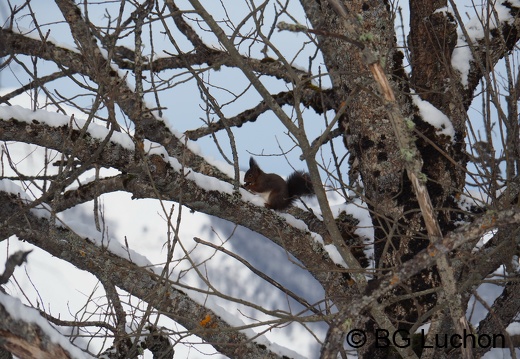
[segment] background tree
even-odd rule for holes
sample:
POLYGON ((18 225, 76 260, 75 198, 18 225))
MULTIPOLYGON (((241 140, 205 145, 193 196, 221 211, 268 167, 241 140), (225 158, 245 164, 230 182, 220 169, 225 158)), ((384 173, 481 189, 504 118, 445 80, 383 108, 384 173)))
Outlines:
POLYGON ((99 2, 60 0, 50 3, 10 0, 1 7, 6 16, 0 34, 1 80, 10 87, 1 93, 0 122, 1 155, 0 228, 8 264, 2 278, 7 294, 0 293, 0 312, 3 355, 25 357, 74 357, 88 355, 127 358, 151 355, 157 358, 172 358, 175 352, 192 357, 217 354, 233 358, 273 358, 299 355, 265 341, 267 337, 307 357, 428 358, 467 358, 506 352, 515 357, 516 337, 510 328, 519 312, 518 269, 518 167, 519 163, 517 42, 519 25, 517 1, 471 3, 413 0, 405 4, 389 1, 276 1, 206 4, 193 0, 99 2), (311 177, 317 199, 282 212, 264 209, 262 200, 239 187, 249 154, 277 156, 258 159, 262 169, 287 174, 304 165, 311 177), (34 257, 34 269, 63 268, 65 261, 83 272, 85 298, 81 305, 56 309, 41 292, 50 284, 35 282, 35 272, 17 275, 32 281, 30 286, 11 276, 15 265, 31 265, 34 257), (21 298, 40 313, 24 309, 12 296, 21 298), (63 342, 49 323, 74 343, 63 342), (34 254, 10 249, 29 245, 34 254))

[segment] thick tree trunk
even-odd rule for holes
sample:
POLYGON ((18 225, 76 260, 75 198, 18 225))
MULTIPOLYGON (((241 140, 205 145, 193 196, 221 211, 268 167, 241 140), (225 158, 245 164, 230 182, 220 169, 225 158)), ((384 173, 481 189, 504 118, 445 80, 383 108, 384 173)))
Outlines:
MULTIPOLYGON (((320 6, 310 1, 303 1, 308 16, 314 27, 330 33, 343 34, 353 39, 366 38, 365 46, 369 46, 374 53, 378 54, 393 88, 403 117, 413 119, 419 133, 416 144, 422 155, 424 163, 423 172, 429 179, 427 183, 433 205, 437 208, 448 208, 438 215, 444 233, 452 228, 453 213, 448 209, 455 207, 455 195, 461 191, 464 184, 465 156, 461 155, 464 144, 464 109, 457 108, 456 138, 453 143, 449 138, 436 135, 433 127, 421 119, 417 109, 412 103, 410 87, 426 89, 426 83, 435 88, 426 99, 436 105, 443 104, 446 96, 451 95, 437 89, 451 70, 450 57, 454 44, 455 26, 440 12, 433 16, 435 30, 443 25, 444 33, 435 32, 419 20, 433 13, 441 4, 424 1, 412 1, 412 27, 411 40, 418 52, 411 57, 419 63, 410 83, 403 69, 403 56, 397 46, 394 28, 394 18, 389 4, 382 2, 349 1, 345 3, 348 14, 362 19, 354 29, 346 27, 333 9, 322 2, 320 6), (426 34, 438 37, 435 46, 426 40, 426 34), (448 160, 445 153, 451 154, 455 161, 448 160), (429 142, 441 147, 441 152, 429 142), (440 65, 444 72, 438 71, 440 65)), ((428 246, 429 241, 416 196, 406 174, 402 150, 399 146, 386 108, 360 50, 348 42, 337 38, 321 36, 319 41, 334 87, 338 105, 349 97, 353 99, 340 125, 344 132, 345 143, 357 166, 375 227, 375 259, 380 269, 398 266, 428 246), (361 90, 355 84, 363 84, 361 90)), ((388 313, 396 326, 408 330, 418 317, 433 307, 436 300, 435 293, 397 303, 388 308, 388 313)), ((439 282, 437 275, 431 270, 424 270, 393 294, 407 294, 424 290, 437 286, 439 282)), ((385 349, 363 348, 366 357, 383 358, 390 355, 385 349)), ((365 327, 371 330, 372 323, 365 327)))

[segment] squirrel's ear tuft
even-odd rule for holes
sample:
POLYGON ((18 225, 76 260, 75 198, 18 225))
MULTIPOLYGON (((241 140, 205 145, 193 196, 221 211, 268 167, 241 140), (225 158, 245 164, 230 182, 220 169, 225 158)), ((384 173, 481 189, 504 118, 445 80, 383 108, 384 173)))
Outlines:
POLYGON ((258 169, 258 164, 256 162, 253 157, 250 157, 249 165, 251 169, 252 168, 257 167, 258 169))

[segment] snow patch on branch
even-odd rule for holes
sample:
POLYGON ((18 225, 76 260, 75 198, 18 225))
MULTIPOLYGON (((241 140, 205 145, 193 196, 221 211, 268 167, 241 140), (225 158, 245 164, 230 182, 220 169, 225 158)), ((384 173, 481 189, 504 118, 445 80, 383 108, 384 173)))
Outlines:
POLYGON ((337 248, 334 244, 325 244, 322 236, 315 232, 311 232, 306 224, 302 221, 287 213, 279 213, 279 215, 285 219, 289 225, 302 231, 309 232, 314 241, 315 242, 320 245, 334 263, 348 269, 348 266, 342 257, 337 248))
MULTIPOLYGON (((13 119, 31 124, 37 122, 53 127, 70 126, 76 130, 80 130, 88 125, 87 133, 97 140, 102 141, 109 135, 109 130, 104 126, 92 122, 87 124, 87 121, 71 116, 67 116, 60 114, 43 110, 38 110, 34 111, 20 106, 0 106, 0 120, 6 120, 13 119)), ((182 167, 178 160, 169 156, 165 148, 159 144, 148 140, 144 140, 144 150, 148 155, 155 154, 159 155, 163 158, 169 159, 169 163, 175 170, 184 174, 186 178, 193 181, 200 187, 208 191, 217 191, 230 194, 233 194, 233 186, 226 182, 198 173, 187 167, 182 167)), ((118 132, 113 132, 110 138, 111 142, 115 143, 128 150, 135 150, 135 145, 130 134, 118 132)), ((247 191, 241 189, 240 192, 247 200, 254 201, 247 191)), ((190 144, 189 148, 195 153, 201 152, 195 144, 190 144)), ((225 168, 232 173, 232 167, 220 166, 221 170, 225 168)), ((181 133, 174 133, 174 135, 181 137, 181 133)))
MULTIPOLYGON (((10 30, 14 33, 18 34, 30 39, 38 41, 45 41, 45 43, 51 43, 60 48, 73 52, 77 54, 82 54, 76 47, 71 46, 63 41, 59 41, 48 33, 44 34, 40 34, 37 30, 37 28, 31 28, 33 29, 22 27, 17 24, 17 26, 13 26, 10 30)), ((60 36, 64 36, 61 33, 60 36)))
MULTIPOLYGON (((13 106, 0 106, 0 120, 7 120, 12 119, 30 124, 33 123, 42 123, 49 126, 58 128, 59 127, 72 125, 73 130, 80 130, 87 125, 87 121, 72 116, 68 116, 44 110, 38 110, 34 111, 20 106, 15 105, 13 106)), ((92 122, 88 124, 87 133, 98 140, 102 141, 109 135, 109 130, 101 125, 92 122)), ((111 137, 111 141, 118 144, 127 149, 133 150, 136 147, 128 134, 118 132, 114 132, 111 137)))
POLYGON ((436 128, 438 134, 442 134, 449 137, 453 140, 455 135, 455 131, 453 126, 449 118, 442 112, 430 103, 427 101, 423 100, 417 95, 413 95, 412 98, 414 103, 419 109, 422 119, 431 125, 436 128))
MULTIPOLYGON (((458 35, 458 40, 452 55, 451 63, 453 68, 459 71, 461 75, 461 82, 465 88, 468 86, 468 79, 471 62, 475 61, 468 43, 474 43, 484 38, 486 31, 492 30, 498 28, 500 24, 513 22, 515 19, 509 7, 520 7, 520 0, 507 0, 508 6, 505 6, 506 1, 499 2, 495 3, 492 9, 484 6, 481 13, 475 13, 475 16, 468 21, 464 26, 468 34, 469 40, 459 28, 458 35), (484 28, 489 26, 489 29, 484 28)), ((453 14, 452 8, 442 8, 437 11, 445 11, 453 14)))
MULTIPOLYGON (((12 181, 8 179, 0 179, 0 192, 4 192, 13 194, 25 203, 29 203, 33 202, 33 200, 26 191, 22 189, 19 185, 12 181)), ((46 203, 42 203, 30 209, 30 212, 38 218, 42 218, 46 219, 50 218, 51 208, 46 203)))

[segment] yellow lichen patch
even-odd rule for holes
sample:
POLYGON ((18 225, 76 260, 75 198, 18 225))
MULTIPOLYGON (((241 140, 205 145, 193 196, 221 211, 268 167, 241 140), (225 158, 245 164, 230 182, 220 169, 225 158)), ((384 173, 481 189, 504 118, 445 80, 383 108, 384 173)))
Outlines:
POLYGON ((200 326, 204 327, 205 328, 215 328, 217 327, 217 323, 214 322, 213 319, 210 314, 207 314, 204 319, 199 322, 200 326))
POLYGON ((202 320, 201 320, 199 324, 203 327, 205 327, 210 323, 212 319, 210 315, 208 313, 205 318, 202 320))

